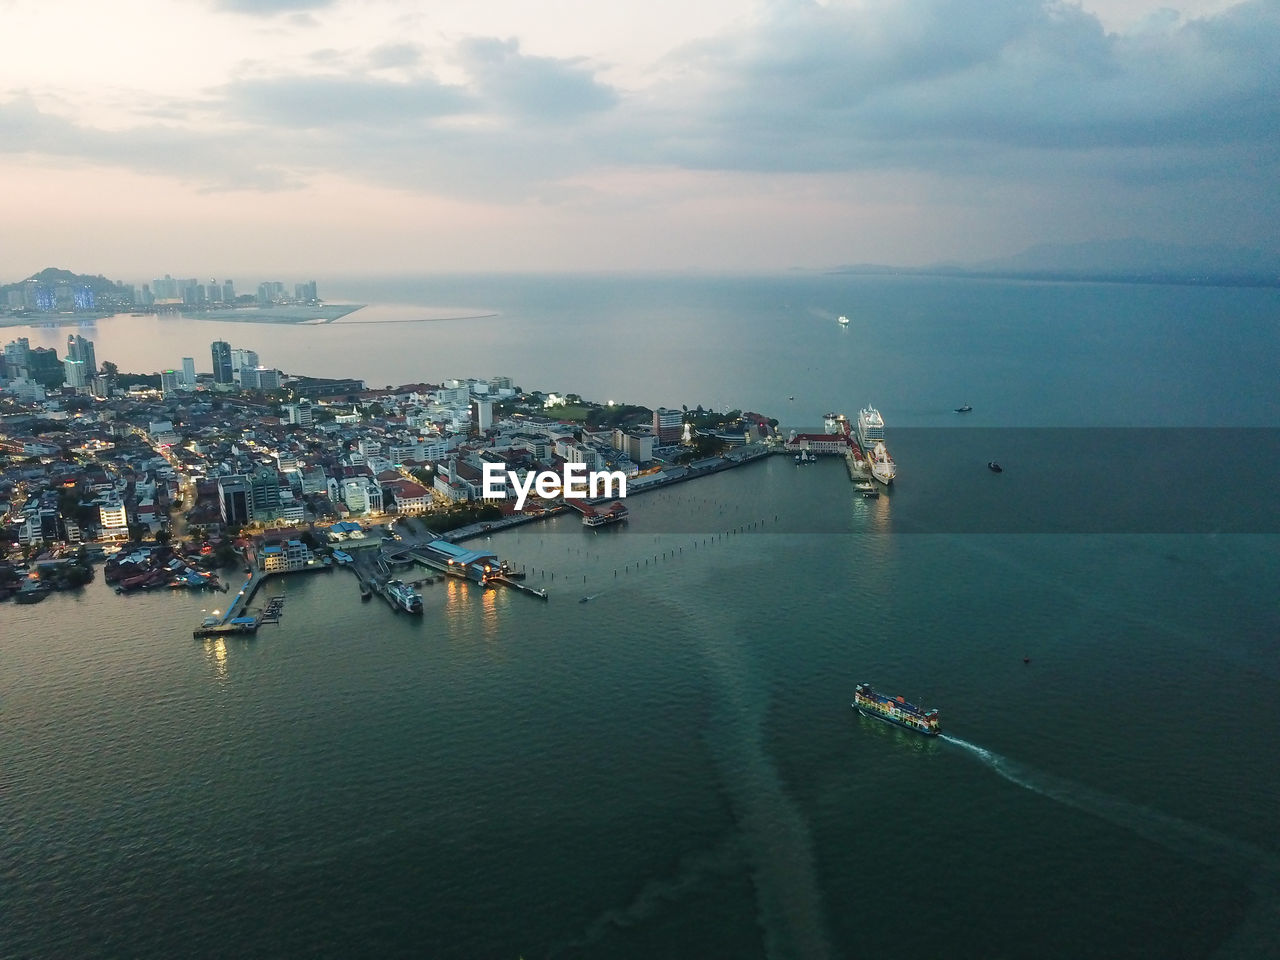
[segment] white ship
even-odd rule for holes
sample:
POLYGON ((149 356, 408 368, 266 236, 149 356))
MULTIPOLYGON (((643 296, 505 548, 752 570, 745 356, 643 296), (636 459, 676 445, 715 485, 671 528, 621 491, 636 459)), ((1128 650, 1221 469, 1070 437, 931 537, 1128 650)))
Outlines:
POLYGON ((896 465, 882 441, 876 443, 869 453, 867 458, 869 462, 872 476, 877 480, 886 485, 891 484, 896 475, 896 465))
POLYGON ((399 580, 391 580, 386 583, 386 593, 399 607, 409 613, 420 615, 423 611, 423 604, 421 596, 411 587, 399 580))
POLYGON ((840 315, 837 320, 838 323, 843 326, 847 326, 850 322, 848 316, 840 315))
POLYGON ((875 408, 869 406, 860 411, 857 422, 857 441, 868 463, 873 477, 885 485, 891 484, 896 475, 896 466, 884 443, 884 422, 882 416, 875 408))

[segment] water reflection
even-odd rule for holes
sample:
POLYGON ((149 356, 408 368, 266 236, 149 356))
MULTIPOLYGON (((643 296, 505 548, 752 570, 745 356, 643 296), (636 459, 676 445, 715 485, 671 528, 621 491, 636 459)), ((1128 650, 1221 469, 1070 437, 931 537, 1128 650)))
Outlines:
POLYGON ((924 755, 936 755, 939 751, 938 737, 924 735, 875 718, 869 717, 853 711, 858 724, 860 735, 865 734, 875 736, 890 742, 897 748, 924 755))
POLYGON ((220 637, 205 639, 204 644, 204 651, 208 662, 211 668, 213 677, 218 682, 225 682, 229 679, 227 665, 227 650, 225 640, 220 637))

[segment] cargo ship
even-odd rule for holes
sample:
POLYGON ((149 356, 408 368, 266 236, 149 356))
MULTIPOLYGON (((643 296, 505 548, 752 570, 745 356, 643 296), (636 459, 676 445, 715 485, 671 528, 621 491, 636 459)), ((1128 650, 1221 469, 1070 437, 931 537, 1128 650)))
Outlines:
POLYGON ((913 730, 928 736, 937 736, 941 732, 938 711, 934 709, 924 709, 906 701, 901 697, 889 697, 876 692, 868 683, 857 684, 855 691, 855 700, 852 707, 864 716, 873 717, 913 730))

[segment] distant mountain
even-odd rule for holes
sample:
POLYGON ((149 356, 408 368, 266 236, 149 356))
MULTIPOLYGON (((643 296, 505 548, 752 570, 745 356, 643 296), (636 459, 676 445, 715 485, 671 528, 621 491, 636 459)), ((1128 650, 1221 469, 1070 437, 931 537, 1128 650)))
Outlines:
POLYGON ((941 275, 997 278, 1202 284, 1234 284, 1280 286, 1280 256, 1255 249, 1218 246, 1183 246, 1130 238, 1070 244, 1039 244, 1012 256, 967 263, 951 261, 920 267, 897 267, 874 264, 853 264, 837 267, 831 272, 849 274, 941 275))
POLYGON ((75 287, 89 287, 98 296, 117 294, 123 291, 123 286, 100 275, 85 275, 61 268, 48 267, 21 281, 0 285, 0 296, 11 290, 20 290, 27 284, 34 283, 39 286, 52 287, 63 284, 75 287))
POLYGON ((1280 257, 1256 249, 1219 246, 1185 246, 1155 242, 1140 237, 1069 244, 1040 244, 1012 256, 962 265, 960 269, 967 272, 1013 274, 1059 273, 1084 276, 1123 276, 1184 277, 1188 279, 1215 277, 1247 277, 1280 279, 1280 257))

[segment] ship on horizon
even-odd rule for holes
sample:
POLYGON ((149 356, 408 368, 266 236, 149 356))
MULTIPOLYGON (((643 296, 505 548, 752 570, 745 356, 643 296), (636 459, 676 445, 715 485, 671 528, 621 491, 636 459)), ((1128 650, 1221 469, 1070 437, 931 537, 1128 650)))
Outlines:
POLYGON ((928 736, 936 736, 941 733, 938 709, 925 709, 907 701, 902 697, 889 697, 876 692, 870 684, 858 683, 855 689, 855 699, 852 707, 862 715, 879 719, 907 728, 928 736))

